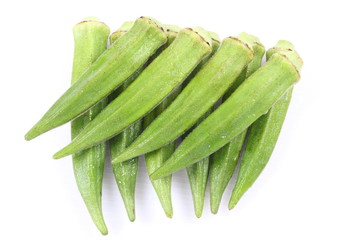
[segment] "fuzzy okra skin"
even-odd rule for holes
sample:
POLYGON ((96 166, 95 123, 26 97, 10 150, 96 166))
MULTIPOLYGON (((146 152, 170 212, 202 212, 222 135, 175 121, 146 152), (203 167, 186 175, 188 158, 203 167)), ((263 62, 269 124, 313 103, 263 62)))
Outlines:
MULTIPOLYGON (((106 235, 108 231, 103 217, 101 204, 102 184, 104 168, 104 164, 106 156, 106 148, 105 144, 101 144, 72 155, 74 173, 78 188, 87 207, 89 213, 94 223, 102 234, 106 235)), ((107 42, 110 30, 109 27, 95 18, 86 18, 85 20, 75 25, 73 29, 74 41, 74 57, 72 75, 72 85, 79 77, 96 59, 107 47, 107 42)), ((81 116, 71 122, 71 137, 74 138, 106 105, 106 101, 101 101, 81 116)))
MULTIPOLYGON (((191 190, 193 201, 195 216, 201 218, 204 206, 205 196, 206 187, 208 179, 209 162, 210 160, 208 156, 200 161, 186 168, 187 173, 191 190)), ((217 51, 220 45, 220 41, 217 33, 209 32, 212 37, 213 47, 212 55, 217 51)), ((196 124, 195 127, 202 122, 212 111, 211 109, 204 114, 196 124)), ((190 129, 181 137, 184 138, 194 129, 190 129)), ((201 66, 202 68, 206 62, 205 60, 201 66)), ((159 180, 154 180, 157 181, 159 180)))
POLYGON ((253 52, 251 48, 251 43, 246 43, 246 39, 240 39, 236 37, 229 37, 224 40, 218 50, 214 55, 194 77, 174 101, 134 142, 134 143, 115 159, 114 158, 113 163, 124 161, 136 156, 155 150, 173 141, 197 122, 217 101, 234 81, 241 71, 253 59, 253 52))
POLYGON ((157 21, 147 17, 142 17, 136 20, 133 28, 122 38, 117 41, 108 49, 103 52, 97 59, 79 78, 52 106, 45 114, 25 136, 25 140, 30 140, 77 117, 104 98, 128 78, 142 66, 157 49, 168 40, 164 31, 157 21))
MULTIPOLYGON (((221 148, 213 154, 212 159, 210 163, 209 178, 210 186, 210 207, 212 213, 216 214, 219 208, 223 193, 231 178, 236 168, 240 154, 245 138, 246 134, 246 130, 240 134, 233 139, 227 144, 221 148)), ((257 44, 253 45, 254 53, 254 58, 243 71, 239 76, 235 82, 228 91, 224 94, 223 98, 223 102, 240 86, 242 82, 258 69, 261 65, 263 56, 265 52, 264 46, 262 45, 257 37, 243 33, 241 33, 245 36, 253 39, 257 44)))
MULTIPOLYGON (((268 112, 253 123, 249 129, 247 144, 245 148, 239 171, 237 180, 232 192, 228 207, 229 209, 233 209, 243 195, 253 184, 267 164, 274 149, 286 116, 287 110, 290 103, 293 87, 291 87, 272 107, 268 112)), ((293 45, 286 41, 279 41, 275 47, 268 50, 266 55, 268 59, 275 53, 278 52, 295 51, 293 45)))
MULTIPOLYGON (((53 158, 57 159, 93 146, 114 136, 122 131, 127 127, 141 118, 153 109, 181 83, 199 63, 205 57, 211 52, 211 45, 210 38, 205 30, 196 32, 188 27, 180 31, 177 37, 171 45, 167 48, 147 66, 132 84, 127 88, 109 105, 67 146, 55 154, 53 158)), ((124 37, 115 42, 115 44, 130 34, 132 28, 124 37)))
MULTIPOLYGON (((138 170, 138 156, 128 161, 116 164, 113 165, 113 173, 127 212, 128 217, 130 221, 135 221, 135 189, 138 170)), ((109 140, 111 159, 115 157, 119 154, 134 141, 141 131, 142 120, 139 120, 132 124, 119 134, 109 140)), ((121 86, 113 93, 111 94, 112 100, 114 99, 131 84, 132 81, 136 79, 139 74, 143 71, 147 64, 146 64, 134 74, 121 86)), ((114 42, 120 37, 126 33, 132 27, 133 23, 129 22, 125 22, 118 30, 111 34, 110 38, 110 42, 114 42)), ((168 46, 173 41, 176 36, 177 32, 173 31, 169 31, 168 27, 164 24, 168 39, 167 43, 160 47, 150 60, 153 59, 168 46)))
POLYGON ((153 179, 159 179, 203 159, 219 149, 242 132, 258 118, 262 115, 266 113, 279 98, 300 79, 299 71, 302 65, 300 58, 296 52, 292 51, 283 51, 272 55, 268 62, 254 73, 242 84, 237 89, 229 98, 197 127, 182 143, 167 162, 150 176, 153 179))
MULTIPOLYGON (((209 163, 210 159, 211 158, 207 157, 187 167, 186 170, 188 177, 190 185, 193 201, 195 216, 199 219, 202 215, 204 204, 206 187, 208 179, 209 167, 209 163)), ((196 126, 202 122, 208 115, 210 115, 211 111, 209 111, 203 115, 197 123, 196 126)), ((160 180, 163 178, 159 179, 160 180)))
MULTIPOLYGON (((130 221, 135 221, 135 191, 136 181, 138 170, 138 158, 134 158, 126 162, 113 165, 112 166, 113 173, 120 193, 124 203, 125 208, 127 212, 128 217, 130 221)), ((112 158, 120 153, 140 134, 141 130, 141 121, 139 120, 131 125, 118 135, 114 137, 109 140, 110 156, 112 158)), ((110 39, 110 43, 112 44, 118 39, 128 32, 134 24, 131 22, 125 22, 118 30, 111 34, 110 39)), ((145 67, 144 65, 128 79, 117 89, 110 95, 111 100, 115 99, 124 89, 126 89, 145 67)))
MULTIPOLYGON (((167 217, 172 218, 173 214, 173 211, 171 195, 171 185, 172 177, 171 175, 162 179, 151 181, 159 200, 162 207, 167 217)), ((145 155, 145 161, 147 170, 149 175, 162 165, 171 155, 175 149, 175 142, 172 142, 167 145, 157 150, 150 152, 145 155)), ((143 127, 146 128, 160 113, 164 111, 177 96, 181 89, 180 85, 174 92, 173 92, 153 110, 147 115, 145 117, 143 121, 143 127)), ((168 38, 168 42, 161 47, 164 49, 170 45, 175 39, 180 29, 179 27, 171 25, 164 25, 167 31, 168 38)), ((128 161, 117 163, 120 164, 128 162, 128 161)))

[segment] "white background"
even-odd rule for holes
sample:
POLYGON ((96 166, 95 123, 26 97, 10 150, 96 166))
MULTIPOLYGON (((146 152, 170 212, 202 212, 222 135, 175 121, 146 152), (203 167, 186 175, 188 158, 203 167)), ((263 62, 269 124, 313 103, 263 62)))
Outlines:
POLYGON ((244 239, 248 240, 279 239, 360 239, 360 166, 359 69, 360 23, 359 10, 354 1, 251 1, 155 1, 33 1, 2 1, 0 5, 0 88, 1 120, 0 215, 0 239, 88 239, 244 239), (302 78, 295 88, 291 105, 276 148, 268 165, 253 187, 247 192, 234 210, 228 212, 227 205, 234 180, 226 191, 218 215, 210 214, 208 192, 202 219, 196 219, 193 213, 192 201, 187 179, 183 171, 176 173, 173 179, 173 194, 174 216, 172 220, 166 218, 146 175, 143 162, 141 162, 136 193, 136 221, 132 224, 128 220, 109 165, 106 166, 103 194, 103 209, 110 235, 102 237, 93 224, 78 193, 72 171, 71 158, 52 160, 52 154, 70 142, 69 125, 62 126, 28 143, 22 138, 26 132, 67 88, 70 81, 73 49, 72 26, 87 16, 97 16, 115 30, 125 21, 131 21, 143 15, 154 17, 163 23, 178 25, 182 27, 200 26, 218 33, 222 38, 245 31, 258 37, 268 49, 280 39, 285 39, 294 43, 304 60, 302 78))

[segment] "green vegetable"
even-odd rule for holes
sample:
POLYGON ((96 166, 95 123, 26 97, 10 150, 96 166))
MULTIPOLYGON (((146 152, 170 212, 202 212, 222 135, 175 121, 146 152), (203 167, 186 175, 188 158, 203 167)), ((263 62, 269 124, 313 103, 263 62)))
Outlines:
POLYGON ((137 18, 133 28, 125 36, 114 43, 113 46, 106 50, 55 103, 40 120, 25 136, 25 140, 30 140, 45 132, 63 124, 77 117, 104 98, 129 77, 146 62, 149 57, 162 45, 166 42, 167 38, 165 33, 160 25, 153 19, 146 17, 137 18))
MULTIPOLYGON (((77 152, 95 145, 112 137, 122 131, 131 124, 141 118, 153 109, 183 81, 202 59, 210 53, 211 47, 210 38, 205 31, 200 32, 187 28, 181 30, 172 44, 150 63, 133 83, 127 88, 109 105, 67 146, 54 155, 55 159, 77 152)), ((131 30, 124 37, 115 42, 115 44, 130 34, 131 30)))
MULTIPOLYGON (((94 223, 102 234, 106 235, 108 231, 103 218, 101 202, 103 173, 106 154, 106 148, 105 144, 101 144, 72 155, 74 173, 78 188, 94 223)), ((73 30, 74 40, 74 57, 72 77, 72 84, 76 81, 107 47, 107 42, 110 30, 109 27, 95 18, 87 18, 74 26, 73 30)), ((81 116, 71 122, 71 137, 74 138, 103 108, 106 104, 106 101, 101 101, 81 116)))
POLYGON ((240 39, 236 37, 229 37, 224 40, 219 49, 215 54, 194 77, 180 94, 174 101, 126 150, 111 162, 115 163, 127 160, 131 158, 159 148, 174 140, 195 124, 197 120, 209 110, 223 94, 233 82, 247 64, 252 60, 253 52, 249 46, 251 43, 246 43, 246 39, 240 39))
MULTIPOLYGON (((196 217, 200 218, 202 214, 204 205, 206 187, 208 178, 209 162, 209 156, 200 161, 186 168, 192 194, 193 200, 194 209, 196 217)), ((217 33, 209 32, 212 37, 213 48, 212 55, 217 51, 220 45, 220 41, 217 33)), ((199 124, 211 113, 212 109, 211 109, 203 115, 195 125, 196 126, 199 124)), ((185 138, 194 128, 190 128, 184 135, 183 138, 185 138)), ((201 66, 202 68, 208 59, 203 59, 205 60, 201 66)), ((159 180, 154 180, 157 181, 159 180)))
MULTIPOLYGON (((268 112, 268 113, 262 116, 252 124, 249 130, 247 144, 244 151, 236 184, 233 190, 229 205, 229 209, 233 209, 242 196, 251 186, 253 184, 264 168, 269 160, 274 148, 282 127, 291 98, 293 88, 291 87, 272 107, 268 112)), ((271 60, 271 55, 278 53, 285 54, 294 52, 294 46, 290 43, 286 41, 279 41, 275 47, 267 51, 267 58, 271 60)))
MULTIPOLYGON (((210 159, 211 158, 207 157, 187 167, 186 169, 189 181, 193 199, 193 202, 195 214, 196 217, 200 218, 202 215, 204 204, 206 187, 208 179, 209 167, 209 161, 210 159)), ((196 125, 200 124, 208 115, 210 115, 211 111, 209 111, 203 115, 200 119, 196 125)), ((160 180, 163 178, 159 179, 160 180)))
MULTIPOLYGON (((124 163, 114 164, 112 167, 113 172, 118 188, 123 200, 127 213, 128 217, 130 221, 135 221, 135 193, 136 179, 138 171, 138 158, 134 158, 124 163)), ((131 125, 118 135, 114 137, 109 140, 110 154, 112 158, 116 156, 124 150, 129 144, 133 142, 136 137, 140 134, 141 130, 141 122, 140 120, 131 125)), ((115 99, 120 93, 132 83, 132 81, 136 79, 140 72, 145 68, 146 64, 145 64, 135 73, 128 79, 115 91, 110 95, 111 100, 115 99)), ((111 34, 110 39, 111 44, 121 37, 130 30, 133 25, 133 22, 125 22, 118 30, 111 34)))
MULTIPOLYGON (((219 208, 222 196, 235 170, 243 144, 246 134, 246 130, 245 130, 220 149, 214 153, 210 165, 209 179, 210 183, 210 205, 212 213, 216 214, 219 208)), ((261 66, 262 59, 265 52, 264 46, 260 43, 259 39, 246 33, 242 33, 243 36, 253 39, 255 43, 253 46, 254 54, 254 58, 243 71, 229 90, 225 94, 223 97, 223 102, 240 86, 242 82, 254 72, 261 66)))
POLYGON ((158 179, 190 165, 208 156, 219 149, 242 132, 259 117, 267 112, 280 97, 300 79, 299 71, 302 65, 300 58, 295 51, 283 51, 272 55, 268 62, 254 73, 218 108, 197 127, 181 144, 170 158, 164 165, 154 172, 150 177, 153 179, 158 179))
MULTIPOLYGON (((151 181, 163 209, 167 217, 171 218, 173 216, 173 212, 171 196, 171 183, 172 179, 171 175, 162 179, 151 181)), ((165 162, 171 155, 175 149, 175 142, 173 142, 157 150, 150 152, 145 155, 145 161, 147 170, 149 175, 153 172, 165 162)), ((152 111, 144 118, 143 124, 145 128, 163 111, 167 108, 170 103, 176 98, 178 94, 181 90, 181 87, 177 87, 177 89, 173 92, 162 102, 152 111)), ((175 39, 180 29, 179 27, 171 25, 163 25, 167 30, 168 38, 168 42, 161 47, 164 49, 170 45, 175 39)), ((126 163, 127 161, 118 164, 126 163)))

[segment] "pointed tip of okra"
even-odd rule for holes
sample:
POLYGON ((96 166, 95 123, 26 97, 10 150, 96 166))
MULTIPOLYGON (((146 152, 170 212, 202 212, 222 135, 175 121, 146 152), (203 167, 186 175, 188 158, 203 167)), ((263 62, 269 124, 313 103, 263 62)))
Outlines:
POLYGON ((290 61, 294 66, 298 72, 301 70, 303 63, 303 61, 297 52, 296 53, 295 47, 291 42, 284 40, 279 40, 275 46, 269 49, 268 50, 266 53, 266 58, 269 59, 273 54, 278 53, 285 55, 290 61))
POLYGON ((245 192, 241 189, 236 190, 238 191, 234 191, 236 189, 234 189, 231 196, 228 204, 228 209, 231 210, 235 207, 245 192))
POLYGON ((73 150, 72 152, 69 146, 71 146, 70 144, 68 145, 59 151, 57 152, 53 155, 53 159, 57 160, 58 159, 65 157, 74 153, 73 150))
POLYGON ((101 226, 97 226, 97 227, 101 234, 105 236, 106 235, 108 235, 108 230, 105 224, 101 226))
POLYGON ((220 206, 221 198, 217 198, 211 197, 210 200, 210 209, 212 214, 217 214, 220 206))
POLYGON ((37 137, 43 133, 47 131, 40 131, 42 130, 38 128, 38 123, 30 129, 25 135, 24 138, 28 141, 33 139, 37 137))

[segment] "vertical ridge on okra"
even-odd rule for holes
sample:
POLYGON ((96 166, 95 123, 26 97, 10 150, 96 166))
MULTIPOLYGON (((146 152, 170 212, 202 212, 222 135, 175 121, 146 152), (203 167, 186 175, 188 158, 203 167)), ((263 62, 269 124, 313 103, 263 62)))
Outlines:
MULTIPOLYGON (((223 193, 231 178, 235 170, 245 138, 246 130, 240 134, 233 139, 227 144, 217 151, 212 155, 212 159, 210 163, 209 179, 210 185, 210 205, 212 213, 216 214, 220 205, 221 200, 223 193)), ((222 101, 225 102, 228 97, 241 85, 243 81, 259 68, 261 65, 263 56, 265 52, 264 46, 262 45, 257 37, 243 33, 242 32, 242 36, 251 40, 256 44, 253 45, 254 53, 254 58, 243 71, 239 76, 234 83, 223 96, 222 101)))
MULTIPOLYGON (((138 158, 134 158, 126 162, 112 165, 112 169, 115 180, 124 204, 128 217, 130 221, 134 221, 136 217, 135 216, 135 191, 136 181, 138 170, 138 158)), ((123 132, 109 140, 110 158, 112 158, 120 153, 124 149, 140 134, 141 128, 141 121, 137 121, 124 130, 123 132)), ((113 100, 126 88, 130 85, 133 80, 136 79, 140 72, 145 68, 146 64, 139 69, 108 97, 113 100)), ((134 23, 132 22, 125 22, 119 29, 111 34, 110 39, 110 44, 112 44, 130 30, 134 23)))
POLYGON ((195 124, 197 120, 209 110, 218 100, 241 72, 244 67, 250 62, 253 57, 253 53, 251 45, 236 37, 229 37, 224 40, 217 51, 197 74, 192 79, 170 106, 134 141, 134 143, 115 159, 114 158, 113 163, 124 161, 131 158, 159 148, 174 140, 195 124))
MULTIPOLYGON (((103 143, 88 149, 72 155, 73 163, 73 168, 75 177, 79 191, 87 207, 89 213, 94 223, 102 234, 106 235, 108 232, 102 213, 101 198, 103 173, 106 154, 106 147, 103 143)), ((95 18, 88 18, 83 21, 75 25, 73 29, 74 41, 74 55, 72 75, 72 83, 76 82, 79 77, 96 59, 107 47, 107 42, 110 29, 106 25, 95 18)), ((81 116, 71 122, 71 137, 74 138, 84 127, 91 120, 97 115, 105 105, 106 101, 101 101, 81 116)))
MULTIPOLYGON (((173 215, 173 211, 171 193, 171 185, 172 177, 171 175, 162 179, 151 181, 151 183, 157 195, 161 205, 167 217, 171 218, 173 215)), ((152 152, 147 153, 145 156, 145 162, 148 174, 149 175, 153 172, 159 167, 171 156, 175 149, 175 142, 172 142, 167 145, 163 147, 152 152)), ((154 109, 148 114, 144 118, 143 123, 143 127, 146 128, 162 111, 168 107, 168 106, 173 100, 177 96, 181 89, 181 87, 179 86, 154 109)), ((168 38, 168 42, 161 47, 163 48, 168 47, 175 39, 180 29, 179 27, 172 25, 164 25, 167 31, 168 38)))
MULTIPOLYGON (((151 62, 132 84, 127 88, 109 105, 67 146, 54 155, 55 159, 77 152, 90 147, 108 139, 119 133, 131 124, 144 116, 165 99, 190 73, 199 63, 205 57, 211 52, 211 47, 210 38, 206 32, 201 32, 200 30, 196 32, 191 29, 186 28, 181 30, 173 43, 151 62)), ((124 37, 132 31, 130 30, 124 37)), ((122 38, 115 42, 118 43, 122 38)))
MULTIPOLYGON (((291 87, 271 108, 266 114, 262 116, 253 123, 249 129, 247 145, 245 148, 236 183, 233 189, 228 208, 233 209, 244 193, 250 188, 267 164, 274 149, 286 116, 287 110, 290 103, 293 87, 291 87)), ((279 41, 276 46, 268 50, 266 54, 268 59, 274 54, 278 52, 295 52, 294 46, 290 43, 286 41, 279 41)), ((301 65, 303 61, 299 58, 293 58, 296 62, 295 65, 301 65)))
POLYGON ((262 115, 266 113, 279 98, 300 79, 299 71, 301 64, 298 60, 300 57, 294 51, 274 53, 265 65, 260 68, 254 73, 242 84, 236 90, 230 97, 195 129, 181 144, 170 158, 164 165, 151 175, 151 179, 158 179, 190 165, 200 160, 218 150, 236 136, 242 132, 258 118, 262 115))
POLYGON ((133 27, 125 37, 118 41, 111 47, 103 52, 97 59, 79 78, 53 105, 37 123, 30 130, 25 136, 25 140, 30 140, 77 117, 104 98, 129 77, 146 62, 149 57, 162 45, 167 41, 166 35, 162 28, 155 20, 145 17, 138 18, 133 27))

